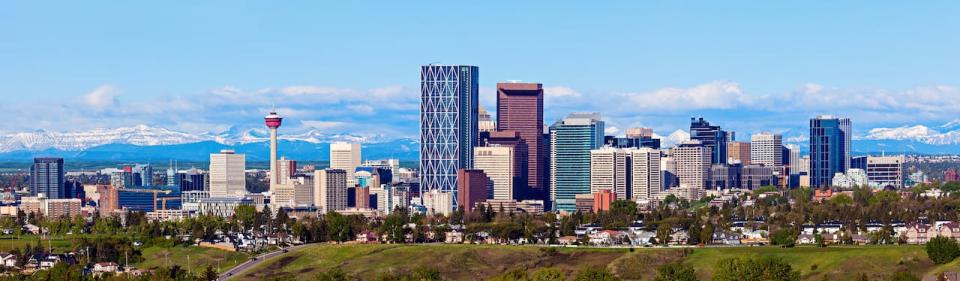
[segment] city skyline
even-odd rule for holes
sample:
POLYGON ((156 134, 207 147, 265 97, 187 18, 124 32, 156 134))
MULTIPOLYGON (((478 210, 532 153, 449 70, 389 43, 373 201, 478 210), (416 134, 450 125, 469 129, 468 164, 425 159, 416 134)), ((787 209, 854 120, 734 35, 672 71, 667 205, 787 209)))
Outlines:
MULTIPOLYGON (((233 126, 256 127, 259 120, 250 116, 278 106, 277 111, 290 118, 289 132, 313 128, 326 132, 407 137, 417 136, 418 85, 409 71, 425 63, 470 64, 485 69, 480 81, 480 104, 495 114, 496 83, 517 80, 544 84, 544 123, 550 124, 573 111, 602 112, 609 131, 620 135, 628 127, 651 127, 661 136, 686 127, 685 118, 698 115, 742 135, 765 131, 783 134, 786 139, 806 136, 805 120, 820 113, 847 116, 859 121, 853 133, 861 137, 874 128, 923 125, 943 133, 953 128, 941 126, 955 119, 951 112, 960 105, 957 77, 951 76, 960 61, 953 51, 960 43, 948 35, 957 24, 952 17, 923 16, 946 12, 956 3, 930 3, 910 8, 927 12, 899 14, 903 7, 882 4, 865 7, 828 3, 815 5, 761 4, 745 10, 720 5, 661 3, 616 3, 624 9, 563 4, 542 7, 540 13, 524 14, 538 3, 510 3, 514 9, 497 9, 502 22, 483 17, 497 6, 468 8, 464 15, 478 20, 466 23, 476 38, 446 35, 471 42, 458 49, 446 42, 422 45, 424 22, 402 20, 431 12, 395 4, 368 6, 338 3, 298 10, 275 6, 211 4, 194 6, 197 11, 220 9, 238 15, 259 18, 253 22, 215 21, 224 17, 221 13, 179 13, 174 22, 143 15, 149 9, 139 6, 97 7, 89 6, 58 10, 42 17, 29 17, 51 8, 42 3, 11 3, 0 21, 23 28, 3 32, 13 42, 32 43, 0 45, 1 74, 10 79, 0 89, 11 102, 0 106, 16 120, 3 131, 66 131, 148 124, 192 133, 225 131, 233 126), (338 10, 367 12, 379 19, 353 26, 338 10), (278 16, 312 11, 326 16, 303 18, 278 16), (608 17, 570 17, 578 14, 593 15, 604 12, 608 17), (82 11, 93 17, 80 19, 80 15, 61 11, 82 11), (126 20, 130 25, 114 25, 116 20, 126 20), (611 31, 623 36, 606 36, 611 31), (510 47, 496 45, 505 41, 510 47)), ((167 5, 155 8, 162 12, 183 7, 167 5)), ((442 19, 455 16, 430 13, 442 19)))

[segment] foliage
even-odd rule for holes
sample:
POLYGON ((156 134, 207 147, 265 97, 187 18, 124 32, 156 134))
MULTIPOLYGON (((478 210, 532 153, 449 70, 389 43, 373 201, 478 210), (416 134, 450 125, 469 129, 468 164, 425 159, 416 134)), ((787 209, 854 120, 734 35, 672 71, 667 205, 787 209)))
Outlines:
POLYGON ((794 245, 797 238, 797 233, 794 229, 790 228, 784 228, 776 231, 771 234, 770 241, 774 245, 778 245, 782 246, 791 247, 794 245))
POLYGON ((937 264, 944 264, 953 261, 960 253, 960 249, 957 242, 951 238, 938 236, 930 240, 926 245, 926 251, 930 259, 937 264))
POLYGON ((579 271, 574 280, 577 281, 617 281, 622 279, 617 277, 605 268, 595 267, 584 267, 579 271))
POLYGON ((662 266, 658 268, 658 272, 655 281, 697 281, 695 271, 692 267, 685 265, 681 263, 670 263, 662 266))
POLYGON ((717 264, 716 270, 712 280, 717 281, 787 281, 800 280, 800 272, 792 270, 791 266, 782 259, 773 257, 763 257, 757 260, 747 258, 729 258, 720 260, 717 264))

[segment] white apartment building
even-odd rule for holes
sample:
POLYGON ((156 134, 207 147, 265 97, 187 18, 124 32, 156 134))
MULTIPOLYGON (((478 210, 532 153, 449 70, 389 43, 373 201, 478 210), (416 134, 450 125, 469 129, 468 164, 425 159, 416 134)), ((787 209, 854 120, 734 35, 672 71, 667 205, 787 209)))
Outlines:
POLYGON ((209 171, 210 191, 211 197, 229 197, 240 198, 244 197, 246 193, 245 154, 237 154, 231 150, 223 150, 219 153, 210 154, 210 167, 209 171))
POLYGON ((783 154, 782 135, 765 132, 762 133, 751 135, 750 154, 751 164, 757 165, 758 164, 773 168, 776 171, 781 171, 783 164, 783 154))
POLYGON ((627 199, 629 194, 628 179, 628 150, 610 147, 603 147, 590 151, 590 181, 591 193, 595 193, 605 189, 613 192, 617 199, 627 199))
POLYGON ((515 177, 517 177, 515 160, 517 159, 513 147, 496 145, 480 147, 474 147, 474 169, 482 170, 488 177, 492 183, 493 187, 493 199, 515 199, 514 189, 515 177))
POLYGON ((330 144, 330 169, 338 169, 346 172, 347 182, 349 185, 353 185, 355 181, 353 174, 358 166, 361 164, 361 144, 357 143, 341 142, 335 142, 330 144))
POLYGON ((661 153, 659 150, 648 148, 641 148, 639 149, 630 151, 631 156, 632 192, 632 200, 654 200, 662 190, 661 153))
POLYGON ((315 171, 314 180, 314 203, 321 214, 347 209, 347 175, 345 171, 337 169, 326 169, 315 171))
POLYGON ((428 214, 442 214, 445 216, 451 215, 454 209, 453 206, 453 192, 445 192, 435 189, 422 194, 422 198, 424 206, 427 210, 428 214))

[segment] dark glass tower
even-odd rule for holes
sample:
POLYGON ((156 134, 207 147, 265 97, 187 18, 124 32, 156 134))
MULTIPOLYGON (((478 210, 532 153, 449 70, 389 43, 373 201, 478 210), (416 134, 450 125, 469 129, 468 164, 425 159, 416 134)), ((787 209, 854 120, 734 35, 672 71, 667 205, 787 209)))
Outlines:
POLYGON ((834 173, 845 173, 849 168, 850 163, 851 133, 851 121, 847 118, 838 118, 830 116, 818 116, 815 118, 810 119, 810 137, 809 141, 810 153, 810 184, 814 187, 818 187, 831 186, 834 173))
POLYGON ((64 188, 65 180, 64 162, 62 158, 35 158, 31 167, 30 190, 32 196, 36 196, 41 193, 45 194, 47 198, 56 199, 61 199, 68 198, 64 188))
POLYGON ((690 138, 693 140, 698 140, 704 146, 709 148, 711 152, 711 164, 719 164, 726 163, 727 157, 727 143, 730 138, 727 132, 721 129, 720 126, 712 125, 701 117, 702 118, 691 118, 690 133, 690 138))

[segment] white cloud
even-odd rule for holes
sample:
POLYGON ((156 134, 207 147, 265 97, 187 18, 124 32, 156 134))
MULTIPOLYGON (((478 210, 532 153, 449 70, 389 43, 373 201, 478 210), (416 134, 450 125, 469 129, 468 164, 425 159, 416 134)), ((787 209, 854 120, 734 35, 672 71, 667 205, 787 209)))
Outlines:
POLYGON ((302 120, 301 123, 304 127, 312 128, 322 130, 328 130, 337 128, 342 127, 349 124, 345 122, 333 121, 311 120, 302 120))
POLYGON ((84 104, 97 110, 101 110, 111 106, 117 103, 117 98, 120 94, 119 89, 112 85, 102 85, 81 97, 84 104))
POLYGON ((652 92, 642 93, 631 93, 623 94, 630 102, 627 106, 631 108, 647 110, 662 111, 690 110, 701 109, 730 109, 740 106, 753 104, 750 96, 745 95, 737 83, 725 81, 713 81, 708 83, 689 88, 663 88, 652 92))
POLYGON ((355 105, 351 105, 347 106, 347 110, 348 109, 355 114, 360 114, 367 115, 374 114, 376 110, 372 106, 364 104, 359 104, 355 105))

